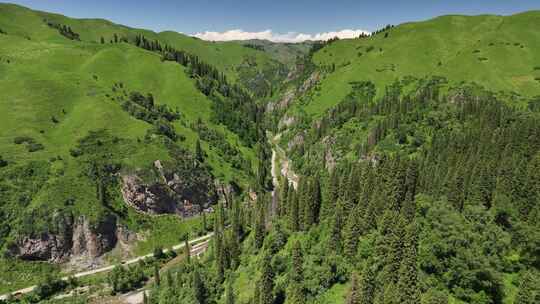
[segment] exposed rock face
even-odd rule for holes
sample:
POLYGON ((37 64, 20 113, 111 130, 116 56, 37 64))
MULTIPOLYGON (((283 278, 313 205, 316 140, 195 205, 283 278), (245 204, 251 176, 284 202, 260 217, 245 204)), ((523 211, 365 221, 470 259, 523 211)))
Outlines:
POLYGON ((153 214, 172 213, 176 213, 177 207, 175 201, 165 185, 161 184, 154 184, 149 186, 142 183, 142 180, 136 176, 132 175, 122 177, 122 182, 123 180, 121 191, 125 202, 137 210, 143 212, 153 214))
POLYGON ((309 90, 319 82, 321 78, 321 76, 320 72, 316 71, 318 72, 313 72, 308 79, 306 79, 302 85, 298 90, 301 95, 309 90))
POLYGON ((114 248, 118 240, 118 228, 115 216, 109 216, 93 226, 83 215, 67 225, 63 231, 59 233, 43 233, 38 236, 26 236, 21 238, 11 245, 10 249, 10 253, 14 256, 24 260, 36 260, 47 261, 55 263, 66 262, 71 259, 90 261, 100 256, 114 248))
POLYGON ((293 90, 289 90, 284 94, 282 98, 279 102, 279 109, 284 109, 288 108, 291 103, 295 97, 295 93, 293 90))
POLYGON ((304 135, 300 133, 301 134, 297 134, 288 144, 288 147, 287 147, 289 151, 295 147, 303 145, 305 140, 304 139, 304 135))
POLYGON ((278 127, 281 131, 282 130, 286 128, 289 128, 295 124, 297 120, 296 119, 294 116, 290 116, 286 115, 279 121, 278 127))
POLYGON ((73 231, 72 244, 72 248, 71 253, 73 256, 91 259, 97 257, 110 250, 116 245, 118 239, 117 236, 117 225, 115 217, 110 216, 96 226, 98 227, 91 227, 89 221, 82 217, 78 219, 73 231))
POLYGON ((155 161, 154 165, 159 173, 159 178, 160 182, 148 183, 144 183, 137 175, 127 175, 122 177, 122 186, 121 190, 125 203, 131 206, 141 212, 152 214, 177 214, 186 217, 192 216, 197 214, 217 200, 216 189, 217 187, 212 180, 202 176, 198 176, 194 178, 185 179, 174 172, 167 172, 166 168, 162 165, 160 161, 155 161))
POLYGON ((62 262, 65 258, 66 252, 69 246, 68 245, 69 240, 64 237, 66 236, 58 235, 53 235, 44 233, 37 237, 25 237, 17 241, 16 244, 12 245, 10 249, 11 254, 24 260, 40 260, 54 262, 62 262))

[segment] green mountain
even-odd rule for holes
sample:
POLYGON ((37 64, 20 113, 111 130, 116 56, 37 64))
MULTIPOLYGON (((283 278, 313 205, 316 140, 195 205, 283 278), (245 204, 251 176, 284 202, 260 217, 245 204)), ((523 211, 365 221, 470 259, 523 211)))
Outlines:
POLYGON ((369 38, 337 41, 314 56, 314 62, 319 66, 331 71, 320 84, 320 95, 313 96, 313 102, 305 109, 309 113, 317 114, 336 104, 351 91, 350 82, 369 80, 376 84, 380 94, 385 86, 397 79, 407 76, 421 77, 430 76, 444 76, 453 84, 458 84, 463 81, 475 82, 495 92, 501 91, 512 92, 528 97, 540 95, 539 66, 540 33, 531 25, 540 23, 540 12, 532 11, 510 16, 443 16, 428 21, 407 23, 388 29, 369 38))
POLYGON ((116 301, 119 295, 143 288, 146 303, 239 303, 243 304, 320 303, 472 303, 501 304, 538 302, 540 281, 540 32, 540 12, 535 11, 509 16, 444 16, 430 20, 386 27, 367 37, 290 45, 258 41, 211 43, 171 32, 158 33, 125 27, 102 20, 73 19, 6 4, 0 4, 0 220, 4 223, 0 230, 0 293, 40 283, 33 292, 8 302, 116 301), (108 274, 68 283, 54 277, 67 273, 69 264, 82 267, 119 261, 154 250, 154 256, 134 265, 120 265, 108 274), (208 247, 198 247, 200 259, 160 251, 158 247, 169 246, 209 231, 214 233, 208 247), (80 296, 54 299, 55 295, 70 292, 77 284, 89 287, 80 296))
POLYGON ((251 40, 247 40, 239 41, 237 43, 244 45, 251 48, 263 51, 267 53, 271 56, 278 61, 290 66, 295 64, 298 58, 301 58, 308 54, 315 42, 307 41, 299 43, 277 43, 266 40, 255 39, 251 40))
MULTIPOLYGON (((247 191, 256 164, 253 141, 232 131, 236 128, 247 134, 254 131, 256 118, 244 119, 249 111, 257 111, 257 101, 249 96, 259 94, 279 78, 284 67, 264 53, 233 43, 210 43, 172 32, 157 33, 117 25, 105 20, 77 19, 36 11, 10 4, 0 4, 0 111, 3 115, 0 123, 1 189, 2 195, 0 245, 6 256, 19 256, 26 260, 65 260, 76 251, 91 257, 105 253, 116 245, 115 227, 126 227, 133 232, 151 231, 161 225, 160 220, 144 213, 178 213, 188 215, 216 201, 221 186, 237 185, 247 191), (88 240, 83 240, 82 248, 75 249, 73 231, 87 222, 92 233, 107 236, 91 250, 85 247, 88 240), (155 205, 128 199, 130 191, 141 194, 147 193, 155 205), (218 85, 228 92, 212 94, 204 90, 218 85), (242 78, 254 76, 260 80, 243 85, 242 78), (199 140, 202 148, 203 161, 195 153, 199 140), (176 53, 184 62, 168 58, 176 53), (246 95, 240 101, 234 90, 246 95), (245 113, 234 104, 243 103, 245 113), (149 42, 138 46, 137 41, 142 39, 149 42), (201 207, 190 212, 191 204, 201 207)), ((173 229, 160 240, 156 240, 153 246, 168 246, 179 242, 178 229, 173 229)), ((9 286, 10 278, 5 278, 0 285, 10 289, 20 285, 9 286)), ((189 225, 177 219, 174 225, 189 225)), ((1 263, 6 267, 17 261, 1 263)))

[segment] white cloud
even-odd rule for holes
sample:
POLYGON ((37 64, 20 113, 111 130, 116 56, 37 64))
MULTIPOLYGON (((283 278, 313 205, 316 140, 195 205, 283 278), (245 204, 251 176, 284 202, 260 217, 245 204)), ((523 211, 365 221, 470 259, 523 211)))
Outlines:
POLYGON ((197 33, 192 35, 193 36, 204 40, 213 41, 249 40, 254 39, 258 39, 267 40, 275 42, 300 42, 308 40, 328 40, 335 37, 342 39, 349 39, 357 37, 362 34, 369 34, 370 32, 358 29, 356 30, 347 29, 339 31, 310 34, 291 32, 283 34, 277 33, 273 33, 272 30, 268 30, 257 32, 248 32, 238 29, 221 32, 213 32, 209 31, 197 33))

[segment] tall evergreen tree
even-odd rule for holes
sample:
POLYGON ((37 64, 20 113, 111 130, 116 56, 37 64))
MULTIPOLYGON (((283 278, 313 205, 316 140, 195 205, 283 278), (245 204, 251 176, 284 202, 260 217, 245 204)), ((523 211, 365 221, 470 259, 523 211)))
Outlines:
POLYGON ((283 177, 282 186, 281 186, 279 194, 280 194, 279 205, 278 210, 279 208, 279 215, 282 216, 286 214, 287 207, 288 203, 289 189, 289 182, 287 177, 283 177))
POLYGON ((420 304, 448 304, 448 295, 445 293, 434 289, 430 289, 425 293, 423 294, 421 300, 420 304))
POLYGON ((400 299, 400 303, 405 304, 410 304, 419 303, 420 299, 419 292, 417 285, 418 278, 417 261, 417 232, 415 222, 409 224, 406 230, 405 241, 399 273, 399 278, 397 288, 399 291, 400 299))
POLYGON ((224 278, 225 267, 226 251, 224 238, 223 231, 223 210, 221 202, 219 202, 214 218, 214 237, 213 235, 214 247, 215 261, 218 280, 219 282, 223 282, 224 278))
POLYGON ((191 247, 189 243, 188 237, 186 236, 184 240, 184 251, 186 262, 189 264, 191 261, 191 247))
POLYGON ((199 139, 197 139, 195 149, 195 155, 197 160, 201 163, 205 162, 204 161, 204 153, 202 149, 201 144, 199 139))
POLYGON ((297 241, 293 244, 292 253, 292 267, 289 273, 289 284, 286 292, 288 303, 295 304, 302 304, 306 303, 306 295, 304 286, 303 265, 303 260, 302 251, 300 243, 297 241))
POLYGON ((335 211, 332 220, 332 228, 330 242, 330 249, 339 254, 342 252, 342 231, 344 223, 343 214, 343 207, 341 202, 339 201, 336 205, 335 211))
POLYGON ((343 247, 344 253, 348 258, 353 259, 356 255, 358 247, 359 239, 363 232, 362 225, 362 214, 361 212, 362 208, 358 205, 356 205, 348 217, 344 228, 343 229, 343 236, 344 242, 343 247))
POLYGON ((234 304, 235 302, 235 298, 234 291, 232 286, 232 282, 230 279, 227 284, 225 303, 226 304, 234 304))
POLYGON ((319 223, 320 217, 320 212, 322 205, 322 199, 323 201, 322 194, 320 180, 320 176, 318 175, 317 174, 314 178, 313 184, 311 186, 311 190, 312 194, 311 196, 313 209, 312 212, 312 216, 313 224, 315 224, 319 223))
POLYGON ((266 199, 267 199, 266 195, 260 195, 257 199, 256 209, 255 228, 254 235, 255 247, 259 249, 262 247, 266 233, 265 221, 266 199))
POLYGON ((274 281, 274 273, 271 264, 271 255, 267 251, 263 258, 261 270, 261 278, 259 282, 259 287, 260 296, 259 294, 260 299, 259 304, 272 304, 274 299, 273 295, 274 281))
POLYGON ((199 269, 198 271, 198 266, 195 266, 195 268, 192 272, 192 289, 196 300, 198 304, 205 304, 206 302, 206 290, 203 282, 200 276, 199 269))
POLYGON ((160 286, 161 281, 160 278, 159 268, 158 265, 154 265, 154 279, 157 286, 160 286))
POLYGON ((384 282, 395 284, 398 280, 398 272, 404 249, 404 245, 403 240, 405 235, 406 221, 393 209, 391 210, 387 210, 383 216, 381 228, 379 232, 376 249, 383 267, 382 272, 380 275, 384 282))
POLYGON ((232 230, 234 234, 234 236, 238 241, 243 237, 242 216, 242 212, 239 199, 235 199, 233 202, 233 206, 231 222, 232 230))
POLYGON ((309 189, 309 183, 307 177, 301 176, 298 188, 296 195, 296 198, 298 202, 298 212, 299 226, 299 230, 302 230, 306 228, 305 225, 307 221, 306 219, 307 217, 306 213, 309 212, 309 199, 310 194, 309 189))
POLYGON ((530 304, 537 303, 535 299, 535 290, 537 287, 535 284, 535 279, 531 271, 526 271, 521 280, 518 292, 513 303, 518 304, 530 304))
POLYGON ((326 194, 323 200, 321 207, 320 217, 322 222, 325 219, 329 218, 333 215, 335 207, 339 197, 339 178, 336 167, 331 173, 326 194))
POLYGON ((353 272, 351 278, 351 285, 347 296, 346 303, 347 304, 360 304, 360 292, 358 284, 359 284, 358 280, 358 276, 356 272, 353 272))
POLYGON ((359 293, 359 304, 373 304, 375 296, 375 274, 372 268, 373 261, 368 261, 366 268, 364 272, 361 277, 359 287, 360 292, 359 293))
POLYGON ((289 206, 290 204, 290 209, 288 217, 289 217, 289 225, 291 230, 294 231, 299 231, 300 229, 300 208, 299 204, 298 191, 289 191, 291 192, 290 201, 289 206))

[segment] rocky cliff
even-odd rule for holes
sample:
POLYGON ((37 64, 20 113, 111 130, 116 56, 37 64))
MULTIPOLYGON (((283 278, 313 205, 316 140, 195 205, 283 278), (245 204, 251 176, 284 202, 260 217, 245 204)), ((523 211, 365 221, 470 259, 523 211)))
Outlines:
POLYGON ((154 166, 159 175, 158 181, 146 183, 135 174, 122 176, 122 184, 121 191, 125 203, 139 211, 150 214, 177 214, 184 217, 193 216, 197 214, 203 209, 215 202, 218 198, 216 189, 219 188, 211 178, 203 174, 197 175, 195 171, 189 178, 187 176, 178 174, 173 170, 165 168, 159 160, 154 163, 154 166))
POLYGON ((118 225, 116 217, 111 215, 105 218, 96 224, 92 224, 86 217, 82 216, 70 222, 66 223, 65 229, 60 232, 55 233, 45 232, 35 236, 23 236, 16 240, 9 248, 9 253, 14 256, 24 260, 39 260, 57 263, 66 262, 73 260, 91 262, 116 246, 119 240, 127 241, 133 237, 133 233, 129 232, 126 228, 118 225))

